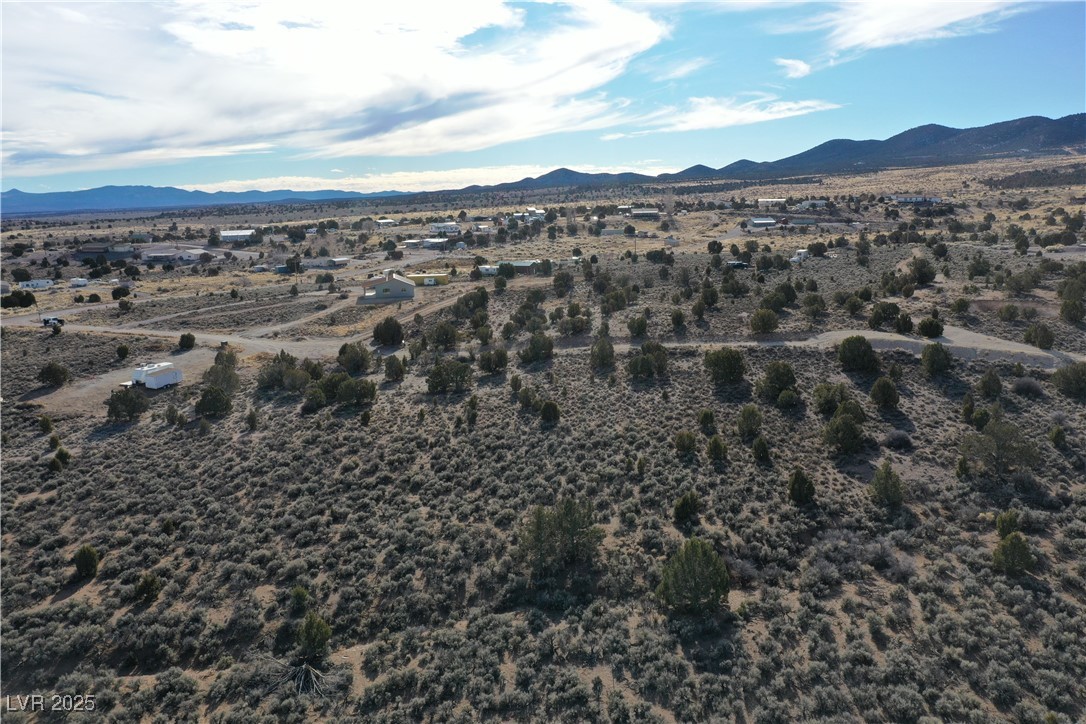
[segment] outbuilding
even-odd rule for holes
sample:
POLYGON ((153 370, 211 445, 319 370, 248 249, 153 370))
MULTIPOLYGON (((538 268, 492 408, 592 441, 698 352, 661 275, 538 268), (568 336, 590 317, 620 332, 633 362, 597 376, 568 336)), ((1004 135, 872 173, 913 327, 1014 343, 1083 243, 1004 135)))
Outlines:
POLYGON ((220 238, 222 243, 226 244, 251 240, 255 233, 255 229, 242 229, 240 230, 224 230, 220 232, 220 238))
POLYGON ((461 229, 458 223, 454 222, 438 222, 429 224, 429 232, 432 234, 439 234, 443 233, 448 235, 457 236, 461 234, 461 229))
POLYGON ((535 259, 529 260, 501 261, 497 265, 507 264, 511 265, 517 274, 535 274, 542 260, 535 259))
POLYGON ((406 278, 413 282, 417 286, 431 286, 444 285, 450 283, 450 275, 447 273, 410 273, 406 275, 406 278))

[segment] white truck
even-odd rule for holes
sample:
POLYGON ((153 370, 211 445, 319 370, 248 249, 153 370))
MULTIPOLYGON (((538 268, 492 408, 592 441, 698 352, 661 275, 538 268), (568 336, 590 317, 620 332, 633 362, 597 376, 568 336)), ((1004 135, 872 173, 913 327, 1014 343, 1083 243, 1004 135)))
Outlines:
POLYGON ((182 372, 171 363, 167 362, 151 363, 139 366, 133 372, 130 385, 142 385, 149 389, 159 389, 180 383, 182 379, 182 372))

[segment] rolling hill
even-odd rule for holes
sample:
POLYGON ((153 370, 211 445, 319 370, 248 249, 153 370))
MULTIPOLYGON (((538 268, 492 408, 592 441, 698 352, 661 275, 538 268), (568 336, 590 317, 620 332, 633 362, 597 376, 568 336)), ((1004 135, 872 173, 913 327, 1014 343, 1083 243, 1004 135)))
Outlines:
POLYGON ((41 193, 29 193, 14 189, 0 193, 0 209, 6 214, 61 213, 90 211, 177 208, 262 203, 280 203, 372 198, 398 195, 403 192, 391 191, 368 193, 334 190, 302 191, 285 190, 230 192, 217 192, 191 191, 173 187, 127 186, 107 186, 77 191, 41 193))

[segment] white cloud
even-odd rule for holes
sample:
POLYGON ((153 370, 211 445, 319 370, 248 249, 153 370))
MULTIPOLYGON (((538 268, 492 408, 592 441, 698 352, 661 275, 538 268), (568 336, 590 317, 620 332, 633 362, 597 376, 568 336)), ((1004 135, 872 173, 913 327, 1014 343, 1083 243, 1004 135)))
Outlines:
POLYGON ((817 15, 810 24, 815 28, 828 30, 828 46, 831 53, 859 52, 922 41, 956 37, 991 31, 998 22, 1025 9, 1020 2, 973 0, 969 2, 948 2, 944 0, 911 0, 907 2, 878 2, 869 1, 840 3, 833 9, 817 15))
POLYGON ((637 7, 611 2, 539 3, 529 28, 526 6, 479 0, 468 4, 421 2, 351 4, 326 0, 306 2, 223 2, 83 4, 5 3, 3 30, 4 171, 14 176, 121 167, 255 149, 283 149, 311 157, 362 155, 414 156, 470 150, 572 130, 602 128, 626 120, 623 101, 605 96, 600 89, 625 72, 630 61, 663 39, 668 28, 637 7))
POLYGON ((674 64, 662 70, 658 71, 652 75, 653 80, 660 82, 665 81, 677 80, 688 76, 705 67, 709 64, 709 59, 698 57, 680 63, 674 64))
POLYGON ((1005 0, 977 0, 950 2, 943 0, 910 0, 906 2, 887 2, 880 0, 858 0, 836 3, 832 8, 818 12, 797 22, 776 22, 768 30, 775 33, 797 33, 817 31, 825 33, 825 52, 812 63, 786 59, 775 59, 776 63, 784 68, 787 78, 799 78, 817 70, 854 59, 870 51, 889 47, 996 31, 999 21, 1029 9, 1027 3, 1005 0))
POLYGON ((673 109, 659 114, 649 128, 627 134, 635 136, 658 132, 681 132, 717 129, 765 122, 839 108, 838 104, 816 99, 793 101, 781 100, 771 94, 758 94, 749 100, 744 101, 730 97, 721 98, 705 97, 691 98, 685 109, 673 109))
MULTIPOLYGON (((472 185, 490 185, 516 181, 529 177, 536 177, 553 170, 562 164, 549 166, 529 165, 510 165, 460 168, 443 170, 377 173, 331 178, 304 176, 284 176, 239 180, 227 180, 213 183, 182 185, 184 189, 210 191, 234 191, 287 189, 305 191, 333 189, 366 193, 393 190, 414 192, 457 189, 472 185)), ((630 171, 653 175, 676 171, 673 167, 660 165, 658 160, 650 160, 620 167, 573 165, 567 166, 586 173, 616 173, 630 171)))
POLYGON ((783 68, 786 77, 794 79, 802 78, 810 74, 813 71, 811 65, 801 60, 794 59, 776 58, 774 63, 783 68))

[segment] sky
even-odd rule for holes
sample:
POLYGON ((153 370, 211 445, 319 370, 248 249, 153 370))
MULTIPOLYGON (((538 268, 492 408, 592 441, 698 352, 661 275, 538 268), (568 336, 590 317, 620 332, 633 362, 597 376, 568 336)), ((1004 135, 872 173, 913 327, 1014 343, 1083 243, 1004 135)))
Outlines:
POLYGON ((293 1, 108 3, 11 2, 2 1, 2 110, 0 114, 0 187, 31 192, 66 191, 109 185, 141 184, 207 190, 434 190, 518 180, 562 167, 583 171, 673 172, 699 163, 718 168, 740 159, 775 161, 834 138, 881 139, 928 122, 964 129, 1036 114, 1053 118, 1086 111, 1086 2, 819 2, 503 2, 499 0, 363 2, 293 1))

